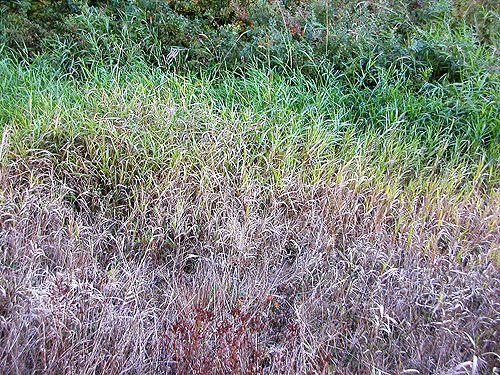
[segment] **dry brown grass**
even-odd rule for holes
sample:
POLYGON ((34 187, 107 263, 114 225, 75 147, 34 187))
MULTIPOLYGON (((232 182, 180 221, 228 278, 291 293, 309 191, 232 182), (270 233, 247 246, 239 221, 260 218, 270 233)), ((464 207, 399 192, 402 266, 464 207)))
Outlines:
POLYGON ((154 188, 137 187, 130 193, 136 201, 121 212, 89 205, 90 198, 81 193, 74 201, 71 190, 49 174, 41 175, 34 170, 31 183, 6 169, 2 176, 0 231, 1 260, 0 289, 0 371, 5 374, 43 373, 47 374, 246 373, 337 373, 341 374, 396 373, 473 373, 491 374, 493 367, 500 367, 500 284, 498 276, 499 209, 497 192, 488 200, 479 192, 457 199, 443 193, 439 198, 406 195, 391 199, 377 187, 358 187, 367 176, 353 176, 346 182, 305 185, 292 175, 282 187, 268 190, 248 183, 244 187, 220 175, 216 184, 199 185, 180 175, 157 181, 154 188), (182 334, 172 328, 181 326, 190 332, 182 334), (235 307, 248 316, 242 320, 235 307))

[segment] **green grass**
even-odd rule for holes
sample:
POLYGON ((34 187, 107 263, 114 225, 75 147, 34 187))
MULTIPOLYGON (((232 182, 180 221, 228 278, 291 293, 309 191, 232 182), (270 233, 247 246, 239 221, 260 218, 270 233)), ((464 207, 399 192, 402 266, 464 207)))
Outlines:
POLYGON ((242 75, 230 73, 214 76, 181 76, 149 68, 142 63, 123 69, 97 68, 87 72, 83 79, 60 76, 60 72, 44 63, 44 58, 25 68, 10 58, 2 59, 2 76, 1 121, 9 128, 10 152, 27 157, 34 153, 46 153, 61 174, 98 174, 109 180, 109 185, 131 184, 135 178, 149 178, 181 154, 191 159, 197 153, 206 153, 206 139, 221 134, 221 143, 232 126, 234 149, 244 148, 245 155, 238 161, 226 145, 210 151, 226 160, 217 167, 227 177, 246 163, 259 170, 256 176, 261 179, 277 179, 283 171, 301 174, 307 183, 323 181, 356 158, 362 160, 363 168, 372 168, 374 179, 405 187, 415 179, 431 180, 454 169, 465 170, 465 182, 475 182, 479 178, 485 188, 497 187, 498 173, 500 121, 495 110, 500 104, 498 79, 474 77, 460 84, 425 84, 416 90, 405 75, 393 70, 380 70, 374 87, 356 86, 346 80, 342 74, 332 73, 318 82, 299 74, 287 74, 251 69, 242 75), (269 163, 273 163, 273 175, 269 170, 269 163))

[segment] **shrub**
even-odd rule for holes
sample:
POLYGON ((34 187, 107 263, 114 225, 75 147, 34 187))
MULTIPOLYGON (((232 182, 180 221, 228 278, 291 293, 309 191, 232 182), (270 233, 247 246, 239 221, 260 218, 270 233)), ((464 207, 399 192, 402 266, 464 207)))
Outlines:
POLYGON ((500 30, 495 20, 498 15, 492 2, 469 2, 465 5, 447 0, 428 2, 417 0, 398 2, 386 0, 375 2, 308 0, 218 0, 213 2, 204 0, 171 0, 167 1, 147 0, 128 1, 106 0, 55 1, 7 3, 2 6, 3 38, 10 48, 23 48, 38 52, 44 50, 62 54, 63 68, 70 71, 99 62, 114 65, 137 59, 168 69, 182 69, 197 70, 223 65, 229 68, 245 68, 250 61, 280 69, 297 69, 314 78, 324 68, 340 71, 352 82, 356 81, 365 86, 374 85, 377 69, 397 68, 419 83, 425 72, 424 82, 444 79, 454 82, 458 81, 469 64, 452 41, 463 29, 463 25, 470 25, 478 42, 497 48, 500 30), (450 27, 441 27, 444 20, 450 27))

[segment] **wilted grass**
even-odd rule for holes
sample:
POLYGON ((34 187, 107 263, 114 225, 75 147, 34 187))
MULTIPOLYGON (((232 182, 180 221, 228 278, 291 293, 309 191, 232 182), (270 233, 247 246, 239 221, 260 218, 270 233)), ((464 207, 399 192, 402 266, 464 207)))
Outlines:
POLYGON ((254 70, 203 76, 175 75, 148 68, 142 62, 123 68, 94 66, 77 78, 62 75, 42 57, 28 66, 4 56, 0 62, 1 77, 0 118, 2 122, 0 220, 1 271, 0 276, 0 367, 3 373, 250 373, 337 373, 341 374, 428 373, 490 373, 500 365, 500 286, 498 277, 500 234, 498 76, 483 80, 480 73, 459 84, 426 83, 416 90, 404 73, 380 69, 373 86, 358 84, 333 71, 315 80, 295 73, 254 70))

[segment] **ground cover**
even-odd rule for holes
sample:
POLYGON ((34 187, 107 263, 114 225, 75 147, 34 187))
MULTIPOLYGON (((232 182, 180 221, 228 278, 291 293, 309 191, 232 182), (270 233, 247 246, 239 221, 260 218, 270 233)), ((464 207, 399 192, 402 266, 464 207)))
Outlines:
MULTIPOLYGON (((114 57, 108 60, 109 44, 94 43, 92 55, 68 55, 67 42, 49 43, 46 51, 20 51, 5 45, 0 52, 0 372, 8 374, 42 373, 53 374, 137 373, 204 374, 397 374, 494 374, 500 366, 500 195, 499 186, 500 88, 495 33, 483 42, 464 21, 452 27, 450 23, 435 23, 416 31, 413 45, 441 40, 442 50, 460 50, 455 73, 434 63, 386 64, 379 53, 356 51, 343 65, 313 59, 307 69, 298 69, 290 59, 253 60, 243 67, 218 62, 204 69, 174 66, 155 64, 137 49, 126 50, 120 40, 114 42, 114 57)), ((92 20, 97 8, 87 7, 89 14, 79 20, 92 20)), ((419 13, 407 13, 408 22, 418 23, 419 13)))

